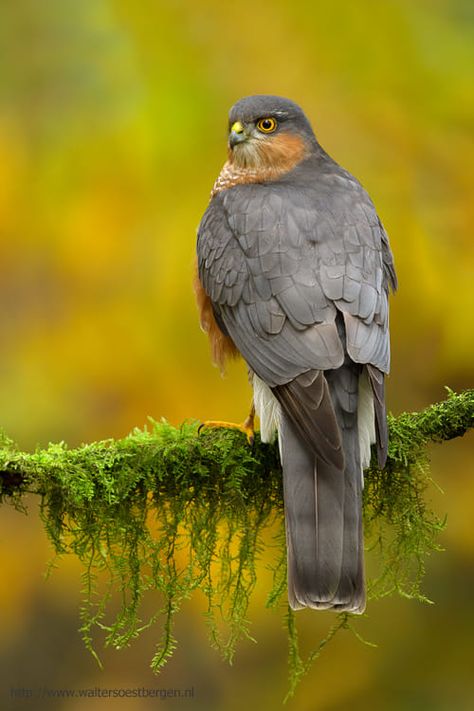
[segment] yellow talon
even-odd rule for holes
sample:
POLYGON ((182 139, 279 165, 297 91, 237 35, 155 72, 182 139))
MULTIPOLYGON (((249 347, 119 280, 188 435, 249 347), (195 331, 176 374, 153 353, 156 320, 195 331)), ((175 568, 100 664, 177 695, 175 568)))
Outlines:
POLYGON ((253 406, 250 414, 244 422, 240 424, 223 421, 206 421, 200 425, 198 431, 199 433, 203 427, 217 428, 236 429, 245 434, 250 445, 254 443, 255 436, 254 423, 255 412, 253 406))

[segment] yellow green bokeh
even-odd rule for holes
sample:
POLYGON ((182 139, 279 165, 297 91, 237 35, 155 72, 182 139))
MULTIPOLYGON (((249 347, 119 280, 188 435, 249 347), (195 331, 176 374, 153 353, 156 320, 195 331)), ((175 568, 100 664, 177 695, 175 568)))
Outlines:
MULTIPOLYGON (((270 0, 254 3, 191 2, 182 0, 21 0, 0 4, 0 424, 24 449, 63 439, 71 444, 124 435, 151 415, 177 424, 187 418, 243 419, 250 397, 243 365, 232 365, 225 380, 211 364, 206 339, 199 329, 192 288, 196 228, 225 155, 227 112, 232 102, 249 93, 277 93, 302 104, 326 150, 361 180, 371 195, 390 236, 399 278, 399 293, 391 300, 392 372, 388 386, 389 407, 395 412, 419 408, 444 397, 443 387, 472 387, 474 332, 473 76, 474 14, 470 0, 403 0, 322 2, 270 0)), ((157 682, 148 671, 152 634, 125 653, 107 655, 105 672, 99 671, 75 634, 80 570, 67 559, 46 585, 40 577, 50 554, 32 503, 28 519, 6 509, 0 528, 0 608, 9 611, 9 621, 0 632, 3 688, 23 681, 60 687, 150 685, 197 687, 192 709, 278 708, 285 691, 285 637, 277 617, 263 609, 268 575, 264 561, 253 612, 258 645, 244 644, 231 670, 208 647, 198 602, 191 602, 178 633, 183 648, 157 682), (42 635, 58 636, 34 674, 42 635)), ((288 708, 333 711, 375 708, 383 711, 468 710, 474 694, 469 661, 474 624, 470 604, 474 593, 472 505, 474 494, 472 435, 434 451, 433 477, 442 484, 446 495, 431 494, 440 512, 448 510, 448 525, 442 541, 447 550, 433 558, 426 592, 438 605, 426 608, 401 600, 373 603, 369 619, 357 628, 380 646, 369 650, 347 636, 329 647, 288 708)), ((328 617, 302 613, 308 646, 328 628, 328 617)), ((64 701, 63 709, 84 708, 64 701)))

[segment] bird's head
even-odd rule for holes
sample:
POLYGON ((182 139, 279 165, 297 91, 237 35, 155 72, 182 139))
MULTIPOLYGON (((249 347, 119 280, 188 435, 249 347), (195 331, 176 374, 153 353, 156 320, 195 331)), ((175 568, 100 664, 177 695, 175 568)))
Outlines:
POLYGON ((293 167, 311 153, 317 144, 311 125, 300 107, 290 100, 281 97, 269 95, 254 95, 239 100, 231 109, 229 115, 229 136, 228 141, 229 161, 241 168, 257 170, 274 169, 280 172, 285 166, 293 167))

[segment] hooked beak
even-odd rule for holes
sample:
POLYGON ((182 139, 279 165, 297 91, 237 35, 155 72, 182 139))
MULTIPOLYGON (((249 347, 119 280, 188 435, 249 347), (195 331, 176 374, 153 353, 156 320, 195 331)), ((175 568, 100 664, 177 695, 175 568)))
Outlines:
POLYGON ((247 135, 244 129, 244 127, 240 121, 237 121, 232 124, 231 129, 229 136, 229 144, 231 148, 247 139, 247 135))

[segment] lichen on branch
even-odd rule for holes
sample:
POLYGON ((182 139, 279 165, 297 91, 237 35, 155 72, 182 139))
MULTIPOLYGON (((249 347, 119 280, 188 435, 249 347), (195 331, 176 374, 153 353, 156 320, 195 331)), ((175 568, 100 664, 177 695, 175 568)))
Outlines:
MULTIPOLYGON (((84 565, 81 629, 86 646, 93 652, 94 631, 104 630, 106 644, 119 648, 128 645, 144 627, 161 622, 161 635, 151 667, 159 671, 176 646, 172 622, 183 601, 198 588, 205 594, 210 641, 230 661, 239 638, 250 635, 247 608, 258 577, 258 560, 264 543, 274 545, 273 584, 268 593, 268 606, 282 606, 290 637, 290 689, 308 667, 299 656, 294 615, 286 612, 286 566, 281 473, 276 445, 263 445, 258 438, 251 448, 244 435, 234 430, 204 429, 200 434, 194 421, 175 428, 165 422, 153 422, 121 440, 108 440, 70 449, 62 442, 31 453, 21 452, 7 436, 0 437, 0 498, 22 509, 25 493, 40 495, 42 522, 57 554, 75 553, 84 565), (142 620, 143 601, 159 592, 160 603, 150 619, 142 620), (120 600, 120 612, 111 620, 108 604, 112 597, 120 600)), ((458 394, 449 391, 447 399, 420 412, 389 416, 389 453, 386 467, 380 471, 374 461, 365 473, 364 510, 366 544, 378 570, 368 585, 370 598, 396 592, 405 596, 425 600, 420 587, 427 555, 438 547, 436 538, 444 523, 430 509, 424 496, 429 480, 426 445, 460 436, 474 425, 474 389, 458 394)), ((347 615, 331 629, 348 627, 347 615)))

